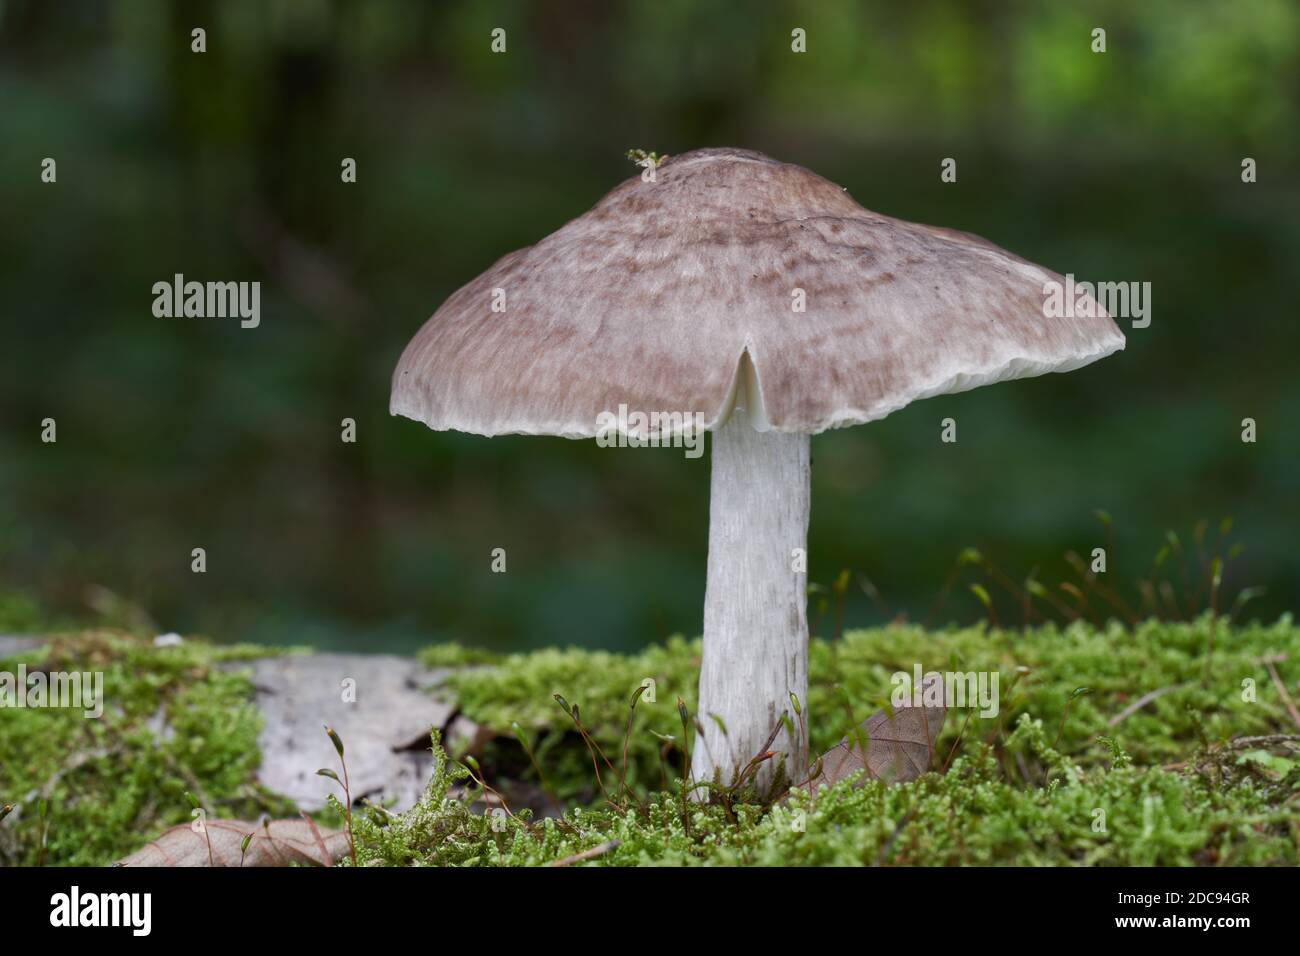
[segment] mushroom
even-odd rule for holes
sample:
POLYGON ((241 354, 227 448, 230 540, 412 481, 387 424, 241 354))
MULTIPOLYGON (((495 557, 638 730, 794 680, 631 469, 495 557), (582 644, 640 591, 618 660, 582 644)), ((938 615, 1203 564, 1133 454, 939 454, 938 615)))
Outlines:
MULTIPOLYGON (((522 434, 594 438, 621 406, 647 413, 696 412, 712 436, 710 516, 702 656, 692 774, 695 780, 731 785, 769 741, 778 759, 765 759, 747 779, 767 793, 780 766, 797 783, 807 766, 807 643, 805 550, 810 504, 810 436, 828 429, 878 420, 918 399, 1016 378, 1073 370, 1124 348, 1124 335, 1095 302, 1059 318, 1044 307, 1046 293, 1063 278, 968 233, 906 222, 866 210, 839 187, 808 170, 742 149, 704 149, 676 156, 618 186, 587 212, 532 246, 507 255, 448 299, 408 344, 394 372, 390 410, 430 426, 484 435, 522 434)), ((654 441, 655 435, 621 415, 619 427, 633 440, 654 441)))

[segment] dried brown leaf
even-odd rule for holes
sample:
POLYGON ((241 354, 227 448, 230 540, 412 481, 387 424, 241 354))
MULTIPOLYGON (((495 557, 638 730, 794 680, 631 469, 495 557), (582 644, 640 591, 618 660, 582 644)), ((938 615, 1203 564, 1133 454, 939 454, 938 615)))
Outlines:
POLYGON ((208 820, 204 825, 206 832, 196 832, 189 823, 173 827, 135 853, 118 862, 119 866, 205 867, 214 864, 219 867, 240 867, 243 840, 252 833, 247 852, 242 854, 242 865, 246 867, 271 867, 298 864, 330 866, 348 853, 347 833, 317 827, 309 820, 275 820, 266 825, 233 820, 208 820), (210 839, 212 863, 208 860, 210 839))
MULTIPOLYGON (((822 755, 820 771, 802 786, 815 794, 821 785, 831 785, 865 769, 855 786, 874 778, 893 784, 916 779, 928 770, 934 759, 935 742, 942 730, 946 717, 946 706, 897 707, 892 715, 879 710, 861 724, 861 731, 866 740, 865 761, 860 741, 856 734, 845 737, 838 745, 822 755)), ((923 677, 923 699, 937 692, 943 700, 941 676, 935 672, 923 677)))

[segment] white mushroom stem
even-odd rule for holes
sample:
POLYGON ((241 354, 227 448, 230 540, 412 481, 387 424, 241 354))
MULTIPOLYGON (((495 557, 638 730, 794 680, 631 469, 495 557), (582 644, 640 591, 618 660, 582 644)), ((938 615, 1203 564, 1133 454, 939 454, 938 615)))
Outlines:
MULTIPOLYGON (((712 435, 711 497, 703 646, 697 717, 703 733, 698 733, 691 752, 693 780, 712 780, 718 771, 722 785, 730 784, 759 753, 786 711, 795 730, 780 729, 771 748, 778 756, 763 762, 751 779, 766 793, 783 754, 787 776, 798 783, 806 768, 808 752, 806 713, 808 634, 806 612, 805 552, 810 503, 810 436, 755 430, 746 411, 737 405, 728 421, 712 435), (805 715, 795 714, 790 695, 796 695, 805 715)), ((706 787, 695 790, 696 799, 708 799, 706 787)))

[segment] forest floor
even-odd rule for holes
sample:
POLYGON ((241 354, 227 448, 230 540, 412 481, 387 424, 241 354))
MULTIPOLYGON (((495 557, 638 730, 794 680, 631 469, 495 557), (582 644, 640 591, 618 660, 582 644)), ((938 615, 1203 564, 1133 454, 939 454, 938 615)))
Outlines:
POLYGON ((125 858, 176 825, 208 820, 293 819, 304 809, 329 838, 349 825, 340 797, 348 780, 355 861, 361 865, 990 865, 1296 865, 1300 858, 1300 632, 1290 620, 1230 626, 1207 614, 1191 622, 1026 629, 882 627, 811 642, 809 700, 799 703, 815 755, 827 751, 875 711, 888 710, 897 674, 925 670, 997 677, 997 706, 950 709, 925 774, 895 785, 862 776, 769 803, 748 792, 725 793, 708 805, 687 800, 680 782, 693 729, 700 642, 676 638, 631 656, 571 649, 501 656, 448 644, 429 648, 415 661, 388 658, 381 675, 358 657, 186 640, 158 642, 117 632, 82 632, 0 643, 0 674, 85 672, 103 674, 104 714, 88 720, 81 709, 4 706, 0 716, 0 865, 104 865, 125 858), (284 707, 311 689, 320 700, 290 717, 284 707), (278 689, 285 673, 299 674, 293 695, 278 689))

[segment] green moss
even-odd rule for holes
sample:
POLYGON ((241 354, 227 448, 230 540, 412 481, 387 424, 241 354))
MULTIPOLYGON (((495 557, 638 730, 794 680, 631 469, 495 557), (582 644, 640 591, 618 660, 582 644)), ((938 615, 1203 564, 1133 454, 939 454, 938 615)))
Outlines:
MULTIPOLYGON (((468 717, 504 732, 514 720, 524 726, 552 789, 569 799, 592 801, 557 821, 498 820, 498 830, 454 799, 434 798, 379 832, 368 823, 364 862, 526 865, 556 860, 616 840, 620 845, 592 860, 596 864, 968 864, 1097 865, 1296 864, 1300 829, 1294 805, 1300 774, 1295 757, 1223 746, 1234 737, 1297 733, 1263 663, 1267 656, 1300 661, 1300 633, 1289 620, 1227 628, 1206 616, 1195 621, 1097 629, 1082 623, 1024 631, 896 626, 851 632, 835 645, 815 640, 810 649, 809 715, 814 753, 827 749, 857 722, 888 703, 893 673, 925 670, 997 672, 1002 696, 1000 714, 987 720, 963 710, 951 714, 936 752, 953 757, 947 770, 898 787, 838 785, 813 804, 802 793, 772 809, 691 806, 686 828, 671 766, 668 792, 661 792, 663 735, 681 737, 677 696, 694 711, 700 642, 680 639, 628 656, 569 649, 506 657, 496 667, 458 671, 448 679, 468 717), (656 702, 639 702, 629 743, 629 779, 644 807, 621 810, 596 803, 591 760, 553 694, 580 705, 584 725, 619 765, 631 694, 648 677, 655 680, 656 702), (1131 704, 1157 690, 1159 695, 1112 725, 1131 704)), ((478 755, 490 782, 531 773, 508 736, 478 755)))
MULTIPOLYGON (((621 740, 626 729, 631 697, 647 678, 655 680, 655 703, 639 701, 636 712, 636 735, 630 743, 628 781, 645 793, 661 784, 659 750, 663 742, 653 735, 681 737, 681 726, 674 699, 681 695, 693 704, 699 664, 699 642, 673 638, 666 646, 654 645, 633 656, 573 649, 550 649, 505 657, 497 667, 468 669, 448 676, 447 683, 464 712, 477 722, 506 733, 516 721, 531 740, 544 773, 562 799, 583 798, 594 788, 590 757, 584 747, 572 745, 576 735, 575 726, 553 696, 558 693, 579 706, 584 724, 602 745, 621 755, 621 740)), ((490 767, 504 761, 509 773, 536 780, 528 766, 516 767, 514 739, 491 747, 483 759, 490 767)))
MULTIPOLYGON (((1267 656, 1292 685, 1300 657, 1300 633, 1289 620, 1227 629, 1202 620, 1099 630, 1082 624, 1023 632, 901 626, 851 632, 835 645, 815 640, 810 651, 809 718, 815 750, 826 749, 888 699, 894 672, 924 669, 998 672, 1002 711, 990 720, 953 712, 936 751, 951 765, 899 787, 839 785, 813 799, 799 792, 782 805, 684 806, 678 790, 681 728, 675 699, 694 709, 700 642, 675 639, 632 656, 562 649, 498 658, 445 645, 424 655, 426 663, 454 669, 448 680, 465 715, 503 734, 477 757, 488 782, 509 794, 536 782, 534 769, 510 730, 518 722, 552 788, 571 804, 561 819, 482 816, 466 770, 435 747, 436 773, 422 804, 401 816, 374 809, 354 813, 362 865, 535 865, 598 849, 590 865, 824 864, 1289 865, 1300 863, 1299 764, 1293 747, 1224 745, 1237 737, 1297 733, 1263 660, 1267 656), (619 769, 629 714, 628 779, 635 796, 619 808, 599 799, 587 750, 552 694, 579 705, 583 722, 619 769), (1111 721, 1145 694, 1172 688, 1112 726, 1111 721), (628 704, 647 678, 654 679, 655 700, 628 704)), ((247 646, 214 647, 195 640, 167 649, 116 634, 91 633, 58 638, 49 646, 0 663, 104 672, 108 707, 99 721, 69 710, 0 710, 0 801, 19 805, 0 825, 0 864, 35 863, 47 828, 46 863, 102 865, 137 849, 168 826, 190 819, 189 790, 212 816, 292 815, 293 807, 253 785, 260 720, 246 673, 218 665, 276 652, 247 646), (48 797, 48 827, 37 808, 48 797)), ((321 818, 338 823, 338 807, 321 818)))
MULTIPOLYGON (((1212 625, 1207 616, 1188 623, 1147 622, 1130 631, 1116 623, 1102 631, 1083 623, 1023 631, 989 630, 983 626, 929 631, 917 626, 894 626, 849 632, 835 645, 815 639, 810 648, 809 724, 813 752, 827 751, 854 725, 888 704, 892 674, 921 665, 925 670, 997 672, 1002 700, 997 718, 972 716, 963 736, 963 749, 977 741, 996 742, 1025 714, 1061 732, 1059 747, 1088 767, 1105 758, 1093 744, 1098 734, 1109 735, 1142 766, 1178 761, 1202 743, 1222 742, 1232 736, 1296 731, 1261 659, 1278 653, 1300 662, 1300 633, 1288 616, 1271 625, 1214 626, 1213 654, 1206 665, 1212 625), (1107 722, 1148 692, 1167 691, 1112 728, 1107 722), (1255 684, 1255 701, 1243 700, 1243 680, 1255 684), (1070 700, 1080 686, 1091 692, 1070 700)), ((550 785, 564 798, 588 795, 593 785, 590 760, 583 748, 571 746, 573 725, 551 695, 558 693, 580 706, 584 723, 607 751, 621 755, 630 697, 646 677, 655 679, 656 703, 638 703, 635 729, 629 741, 629 779, 644 794, 659 786, 661 739, 654 734, 682 736, 674 699, 681 697, 694 714, 701 642, 678 638, 631 656, 572 649, 507 656, 498 667, 456 672, 447 680, 468 717, 505 733, 516 720, 531 735, 550 785)), ((959 734, 966 712, 950 716, 938 750, 945 755, 959 734)), ((514 769, 508 738, 486 752, 485 763, 501 759, 514 769)))
POLYGON ((464 781, 465 772, 438 755, 434 779, 421 805, 381 826, 371 817, 357 823, 358 858, 362 865, 530 866, 547 864, 599 848, 590 865, 1162 865, 1294 865, 1299 860, 1300 822, 1281 803, 1289 788, 1242 778, 1227 784, 1211 775, 1135 769, 1126 759, 1088 770, 1050 749, 1043 724, 1024 716, 1006 742, 1007 750, 1049 768, 1047 785, 1025 788, 1005 781, 993 748, 980 744, 942 773, 891 788, 874 781, 854 790, 846 780, 813 798, 800 790, 785 804, 769 808, 684 805, 670 793, 654 794, 643 809, 572 809, 561 819, 529 820, 527 816, 493 818, 472 813, 465 800, 449 796, 451 784, 464 781))
POLYGON ((54 638, 49 646, 0 662, 0 669, 12 671, 20 664, 57 670, 103 672, 105 705, 102 717, 88 720, 79 709, 4 709, 0 715, 0 802, 16 804, 16 809, 0 826, 0 865, 32 864, 41 859, 41 832, 47 832, 44 862, 55 865, 103 865, 138 849, 168 826, 191 818, 184 791, 194 793, 209 816, 254 816, 263 810, 284 813, 291 809, 284 801, 258 790, 251 782, 260 758, 257 743, 261 717, 251 703, 252 690, 246 675, 217 667, 222 662, 248 659, 275 652, 245 645, 217 647, 193 640, 167 649, 115 633, 90 633, 54 638), (47 821, 39 819, 42 799, 48 808, 47 821))

